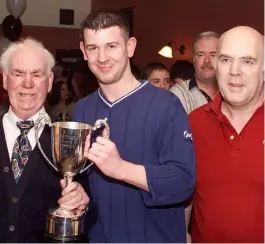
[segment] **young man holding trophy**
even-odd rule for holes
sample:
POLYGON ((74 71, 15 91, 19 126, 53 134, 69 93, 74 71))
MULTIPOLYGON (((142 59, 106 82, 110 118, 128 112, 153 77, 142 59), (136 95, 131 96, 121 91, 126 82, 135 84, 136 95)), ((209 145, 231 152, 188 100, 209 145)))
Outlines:
POLYGON ((73 120, 84 123, 92 124, 98 119, 107 118, 110 129, 110 139, 99 136, 91 146, 88 139, 86 151, 86 158, 95 163, 95 168, 89 176, 90 187, 92 196, 98 208, 98 220, 90 232, 90 242, 110 242, 116 243, 139 242, 186 242, 186 234, 183 202, 193 193, 195 181, 195 168, 193 144, 187 116, 178 98, 172 94, 152 86, 146 81, 140 82, 135 79, 130 69, 130 59, 133 55, 136 45, 136 39, 129 36, 129 27, 127 21, 120 13, 110 12, 99 12, 90 14, 83 22, 80 47, 91 71, 96 75, 100 86, 99 90, 78 102, 75 107, 73 114, 73 120))
POLYGON ((0 130, 0 168, 0 242, 43 242, 43 238, 45 230, 45 218, 50 207, 53 207, 59 204, 62 210, 69 213, 80 216, 88 205, 89 199, 83 187, 78 182, 71 182, 66 188, 63 179, 60 183, 60 175, 49 166, 36 145, 38 140, 43 147, 43 151, 51 158, 52 151, 51 146, 51 129, 47 126, 40 126, 36 137, 34 124, 39 118, 41 114, 46 114, 45 110, 43 106, 47 93, 51 90, 53 79, 52 67, 54 66, 54 59, 50 53, 40 43, 29 38, 12 44, 3 52, 0 62, 3 75, 3 86, 8 92, 10 103, 9 111, 1 117, 0 130))

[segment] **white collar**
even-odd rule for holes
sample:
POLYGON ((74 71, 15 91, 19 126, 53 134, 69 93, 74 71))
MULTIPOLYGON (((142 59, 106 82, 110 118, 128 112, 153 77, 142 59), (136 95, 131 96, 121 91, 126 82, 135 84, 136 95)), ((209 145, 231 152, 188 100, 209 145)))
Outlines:
MULTIPOLYGON (((15 125, 18 121, 22 121, 22 119, 21 119, 15 115, 11 109, 10 107, 7 113, 7 118, 9 122, 15 125)), ((28 118, 27 120, 33 120, 35 124, 40 115, 40 114, 45 113, 46 113, 45 109, 43 106, 36 114, 28 118)))

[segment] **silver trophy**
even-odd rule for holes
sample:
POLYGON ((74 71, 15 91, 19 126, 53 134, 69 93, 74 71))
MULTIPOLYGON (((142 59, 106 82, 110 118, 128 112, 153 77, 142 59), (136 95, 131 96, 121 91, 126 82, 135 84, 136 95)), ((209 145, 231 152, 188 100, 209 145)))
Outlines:
MULTIPOLYGON (((108 139, 110 133, 108 124, 107 123, 107 119, 101 120, 97 120, 93 126, 84 123, 70 122, 58 122, 52 123, 47 113, 46 112, 41 114, 35 125, 36 131, 36 137, 37 145, 44 157, 53 169, 59 172, 65 180, 66 186, 72 182, 75 175, 79 173, 81 174, 89 168, 94 163, 92 162, 88 163, 88 161, 84 156, 85 143, 89 132, 92 136, 94 132, 101 132, 103 125, 107 131, 106 136, 108 139), (51 128, 51 144, 53 164, 45 154, 38 139, 38 130, 46 125, 47 123, 51 128)), ((50 208, 47 217, 45 235, 49 239, 62 242, 72 242, 80 239, 85 234, 84 223, 85 221, 84 214, 79 215, 74 212, 59 207, 59 208, 50 208)))

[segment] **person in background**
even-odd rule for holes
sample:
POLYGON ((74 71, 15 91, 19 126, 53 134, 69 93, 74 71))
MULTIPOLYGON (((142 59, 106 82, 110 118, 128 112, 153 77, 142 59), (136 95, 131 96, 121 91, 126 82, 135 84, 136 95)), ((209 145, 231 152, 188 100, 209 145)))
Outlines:
MULTIPOLYGON (((3 53, 0 59, 0 65, 3 71, 3 88, 7 90, 10 102, 10 107, 7 113, 0 117, 0 165, 1 169, 0 174, 0 241, 2 243, 9 242, 14 243, 27 242, 40 243, 45 241, 44 237, 46 217, 49 208, 54 207, 58 204, 63 208, 67 210, 73 210, 80 214, 87 208, 89 200, 88 196, 81 184, 77 182, 73 182, 65 188, 65 184, 64 180, 60 180, 61 176, 49 166, 37 147, 35 123, 45 111, 43 105, 46 98, 47 94, 51 89, 53 80, 53 75, 52 68, 55 62, 51 53, 39 42, 31 38, 26 39, 11 43, 3 53)), ((44 151, 49 158, 52 158, 51 141, 51 130, 49 126, 41 126, 38 135, 40 143, 44 151)), ((87 215, 87 229, 92 218, 87 215)), ((88 189, 87 181, 84 185, 87 191, 88 189)))
POLYGON ((48 112, 52 120, 52 122, 61 121, 71 121, 72 113, 74 106, 74 104, 71 100, 70 96, 69 95, 69 90, 68 85, 66 82, 62 81, 57 81, 53 86, 50 97, 49 96, 50 111, 48 112))
POLYGON ((195 181, 195 167, 193 145, 190 135, 188 118, 179 100, 171 93, 155 87, 146 81, 139 82, 132 73, 130 66, 130 59, 133 55, 136 47, 136 39, 130 36, 129 24, 126 17, 119 12, 108 12, 100 11, 89 14, 82 23, 80 47, 91 71, 97 76, 100 88, 76 104, 73 114, 74 121, 92 124, 98 119, 107 118, 110 128, 110 139, 99 136, 89 149, 90 142, 89 137, 85 148, 85 156, 95 164, 95 169, 88 177, 91 188, 91 195, 98 208, 98 221, 92 228, 90 234, 90 241, 104 243, 121 243, 180 242, 186 242, 186 234, 184 210, 184 201, 193 193, 195 181))
POLYGON ((149 63, 143 69, 141 78, 142 80, 146 80, 151 84, 162 89, 169 90, 170 86, 170 75, 169 71, 167 67, 161 63, 149 63))
POLYGON ((170 74, 171 82, 171 86, 173 86, 176 84, 181 83, 184 81, 189 80, 194 77, 195 71, 193 64, 190 61, 186 60, 177 60, 170 68, 170 74))
POLYGON ((207 31, 199 34, 195 40, 193 47, 193 62, 195 70, 195 75, 191 79, 187 81, 179 82, 171 87, 170 91, 174 93, 178 97, 182 103, 184 108, 188 114, 197 108, 213 100, 218 92, 218 87, 215 74, 215 70, 213 65, 213 61, 215 57, 218 43, 219 35, 218 33, 211 31, 207 31))
POLYGON ((54 83, 56 83, 58 81, 63 81, 61 80, 66 81, 67 79, 67 77, 65 73, 65 68, 59 63, 55 63, 57 64, 53 67, 54 79, 54 83))
POLYGON ((238 26, 227 31, 221 36, 216 56, 216 76, 220 91, 215 97, 213 101, 193 111, 190 115, 190 119, 195 149, 197 174, 196 187, 193 202, 193 208, 191 220, 191 232, 192 242, 205 243, 264 243, 264 39, 262 35, 252 28, 245 26, 238 26))

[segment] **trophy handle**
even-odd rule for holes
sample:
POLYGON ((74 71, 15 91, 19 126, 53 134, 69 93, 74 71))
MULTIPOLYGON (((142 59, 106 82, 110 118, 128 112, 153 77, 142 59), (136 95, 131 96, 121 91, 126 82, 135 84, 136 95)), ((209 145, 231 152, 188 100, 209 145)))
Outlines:
MULTIPOLYGON (((107 122, 107 118, 103 119, 96 120, 96 121, 91 131, 94 132, 95 132, 100 129, 102 128, 102 126, 103 124, 107 131, 106 139, 109 139, 110 135, 110 128, 107 122)), ((91 162, 90 164, 84 167, 80 170, 80 173, 82 173, 92 166, 94 163, 95 162, 91 162)))
POLYGON ((37 120, 35 124, 35 136, 37 144, 38 147, 41 153, 48 163, 52 166, 55 171, 59 171, 58 170, 45 154, 39 141, 38 134, 39 130, 43 125, 47 124, 51 127, 52 126, 50 117, 45 113, 46 114, 41 114, 39 118, 37 120))

